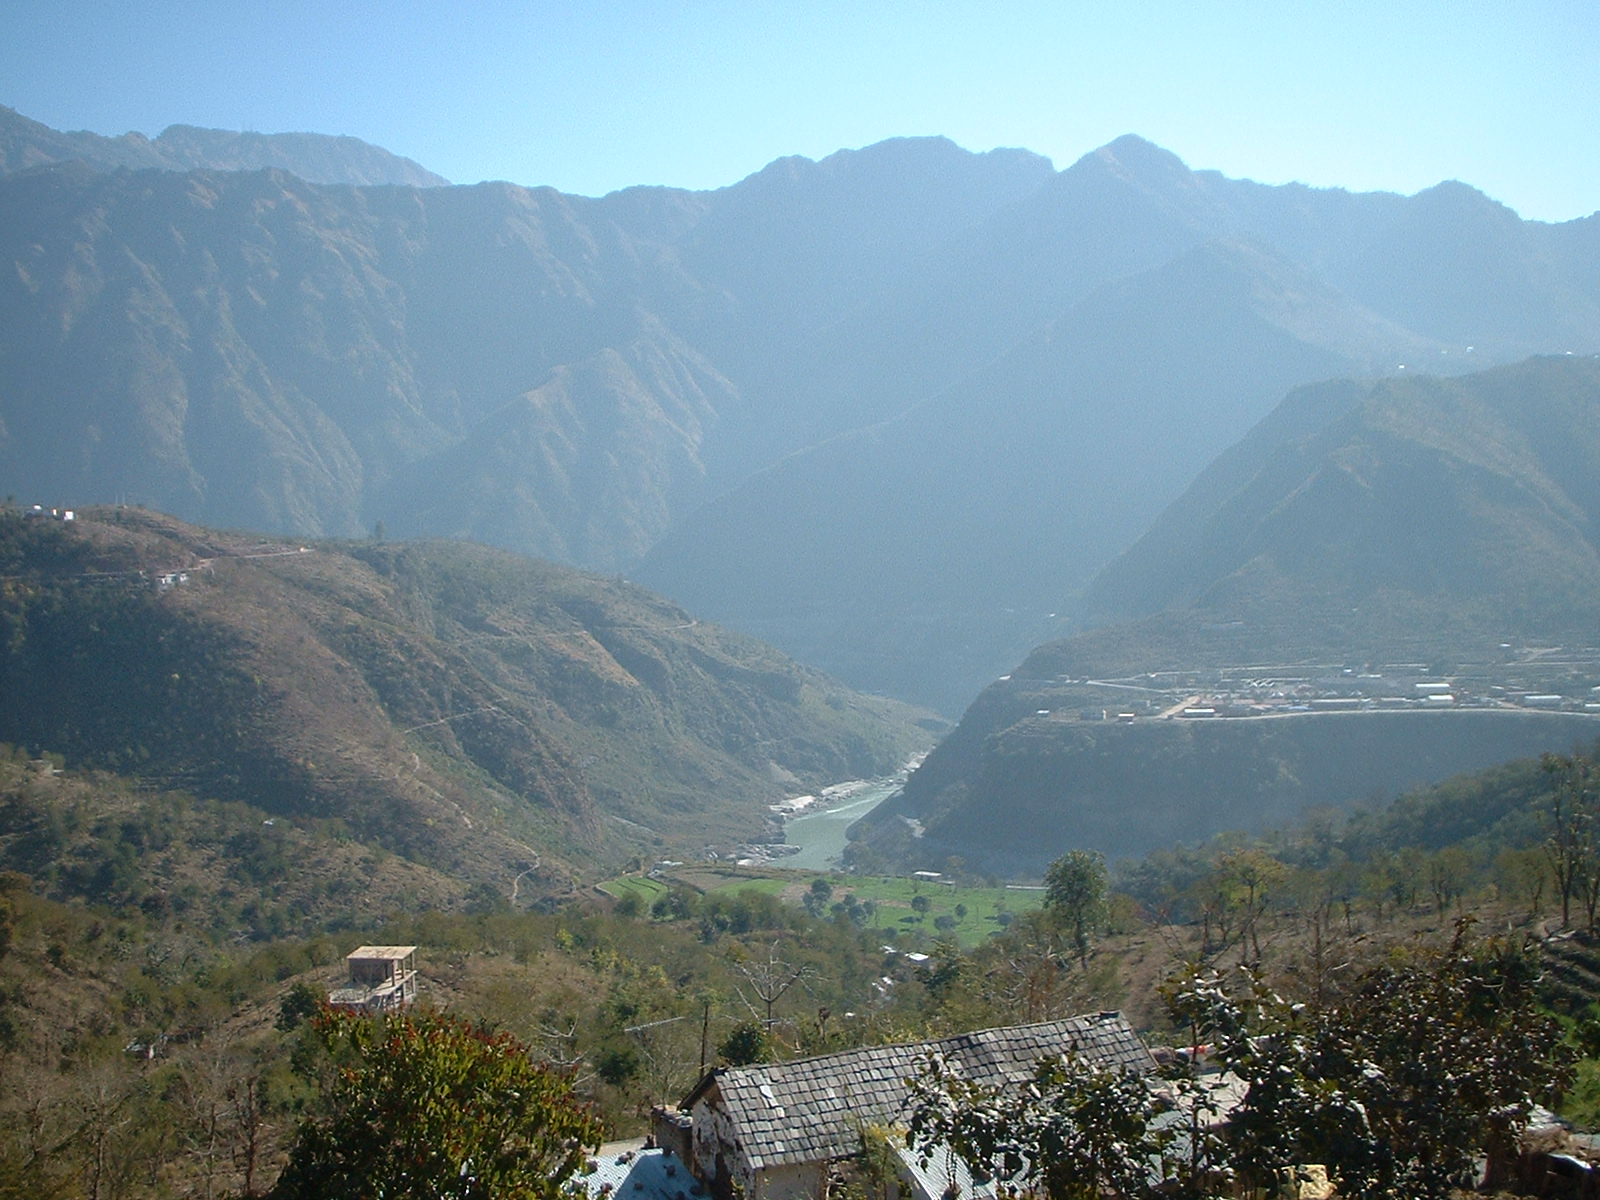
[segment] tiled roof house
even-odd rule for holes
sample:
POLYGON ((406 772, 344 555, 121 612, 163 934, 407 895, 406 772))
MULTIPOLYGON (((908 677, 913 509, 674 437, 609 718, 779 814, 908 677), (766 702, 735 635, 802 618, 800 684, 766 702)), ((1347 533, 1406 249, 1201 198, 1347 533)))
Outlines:
POLYGON ((784 1063, 712 1070, 682 1104, 691 1113, 690 1165, 716 1196, 727 1196, 736 1185, 747 1200, 799 1200, 823 1196, 829 1162, 856 1154, 864 1125, 901 1126, 910 1118, 907 1080, 917 1073, 919 1062, 932 1052, 958 1065, 964 1077, 986 1086, 1030 1079, 1039 1061, 1071 1051, 1097 1064, 1145 1074, 1154 1069, 1154 1059, 1120 1013, 1099 1013, 1046 1023, 986 1030, 930 1042, 866 1048, 784 1063))

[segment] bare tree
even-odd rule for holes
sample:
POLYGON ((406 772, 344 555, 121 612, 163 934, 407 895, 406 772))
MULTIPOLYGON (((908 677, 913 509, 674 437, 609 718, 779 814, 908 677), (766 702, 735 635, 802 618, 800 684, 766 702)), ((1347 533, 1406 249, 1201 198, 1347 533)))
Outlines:
POLYGON ((815 974, 810 966, 791 963, 779 956, 780 942, 774 941, 770 946, 765 960, 746 960, 735 964, 735 969, 745 983, 738 988, 741 999, 753 1014, 761 1018, 769 1037, 775 1022, 773 1013, 775 1004, 796 985, 815 974), (745 993, 746 986, 760 1003, 760 1008, 745 993))
POLYGON ((1541 760, 1542 768, 1551 780, 1552 790, 1546 817, 1548 834, 1545 843, 1545 851, 1560 895, 1562 928, 1570 927, 1571 903, 1574 896, 1581 896, 1588 905, 1591 926, 1594 921, 1594 907, 1600 900, 1600 891, 1590 902, 1586 882, 1596 874, 1594 801, 1589 784, 1589 761, 1583 758, 1547 754, 1541 760))

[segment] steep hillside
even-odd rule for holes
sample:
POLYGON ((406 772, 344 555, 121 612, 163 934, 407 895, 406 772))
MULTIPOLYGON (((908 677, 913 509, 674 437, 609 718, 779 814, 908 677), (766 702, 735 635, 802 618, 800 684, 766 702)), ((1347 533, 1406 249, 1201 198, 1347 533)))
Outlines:
POLYGON ((1280 256, 1237 242, 1209 243, 1146 273, 1101 287, 1034 337, 959 386, 897 417, 795 455, 685 519, 654 548, 639 569, 640 579, 714 618, 753 631, 860 686, 878 685, 958 712, 973 691, 1055 630, 1051 620, 1104 562, 1137 537, 1236 431, 1259 419, 1298 380, 1369 370, 1422 349, 1419 339, 1369 313, 1280 256))
POLYGON ((1028 870, 1079 841, 1115 853, 1137 853, 1169 840, 1282 821, 1308 805, 1349 803, 1497 761, 1592 741, 1595 713, 1543 714, 1515 710, 1520 695, 1538 694, 1571 710, 1593 701, 1600 661, 1591 645, 1600 614, 1600 359, 1573 357, 1538 359, 1460 378, 1423 377, 1320 385, 1296 391, 1242 442, 1219 458, 1145 536, 1088 588, 1087 603, 1106 625, 1038 647, 1004 680, 991 684, 909 783, 900 801, 875 813, 862 835, 892 843, 904 862, 932 850, 1028 870), (1419 703, 1414 680, 1469 693, 1482 712, 1304 713, 1316 704, 1400 708, 1419 703), (1238 712, 1244 719, 1105 724, 1101 713, 1174 716, 1190 708, 1238 712), (925 845, 909 845, 892 828, 898 815, 924 822, 925 845))
POLYGON ((458 908, 469 902, 486 906, 541 898, 536 872, 519 880, 451 876, 351 836, 350 827, 338 821, 291 820, 236 801, 208 800, 103 771, 77 772, 56 767, 53 761, 0 751, 0 879, 56 902, 145 915, 154 922, 177 922, 199 937, 223 942, 333 933, 385 919, 399 912, 458 908))
POLYGON ((469 881, 502 880, 534 866, 545 886, 652 846, 725 845, 762 834, 769 804, 796 789, 892 770, 929 738, 898 705, 859 697, 750 640, 699 623, 678 609, 630 586, 471 545, 367 543, 305 546, 200 530, 139 509, 93 510, 70 522, 9 512, 0 521, 4 690, 0 690, 0 740, 214 798, 243 800, 279 817, 343 822, 358 838, 469 881))
POLYGON ((1448 623, 1471 635, 1583 637, 1600 615, 1600 359, 1575 356, 1531 361, 1459 379, 1407 378, 1366 385, 1335 384, 1298 391, 1236 448, 1219 458, 1142 539, 1101 574, 1087 593, 1086 606, 1099 620, 1189 608, 1216 622, 1237 620, 1274 629, 1281 642, 1319 645, 1316 623, 1323 612, 1371 608, 1371 634, 1409 620, 1413 626, 1448 623), (1293 614, 1306 614, 1298 634, 1293 614))
POLYGON ((638 574, 653 586, 860 684, 870 681, 952 711, 1035 642, 1078 617, 1070 597, 1178 497, 1204 465, 1245 433, 1295 384, 1344 376, 1371 379, 1418 368, 1461 373, 1528 350, 1600 346, 1600 301, 1581 231, 1506 221, 1506 210, 1459 184, 1413 198, 1263 186, 1187 169, 1177 158, 1136 138, 1123 138, 1077 162, 1031 194, 916 261, 905 276, 814 337, 793 373, 808 409, 877 415, 899 402, 906 410, 791 457, 685 518, 649 553, 638 574), (1487 242, 1462 258, 1448 239, 1481 237, 1487 242))
POLYGON ((137 499, 187 518, 315 536, 365 534, 380 520, 391 533, 461 535, 607 570, 635 560, 678 517, 750 471, 857 417, 847 412, 820 423, 750 380, 781 346, 852 300, 866 265, 899 261, 1014 196, 1042 160, 969 155, 946 143, 917 143, 809 165, 710 194, 639 188, 596 201, 503 184, 432 190, 320 188, 284 173, 94 173, 77 164, 0 180, 0 252, 16 269, 0 286, 0 467, 20 495, 88 502, 137 499), (886 181, 938 197, 911 220, 886 181), (853 195, 854 223, 836 223, 841 186, 853 195), (826 231, 835 248, 819 256, 810 242, 826 231), (881 236, 899 218, 899 238, 881 236))
POLYGON ((1592 744, 1600 732, 1600 715, 1485 711, 1307 714, 1249 719, 1177 720, 1124 725, 1005 711, 999 698, 979 701, 948 740, 913 775, 904 791, 854 827, 852 855, 859 863, 888 861, 913 869, 942 869, 947 857, 958 856, 969 868, 1008 877, 1039 878, 1051 861, 1072 849, 1097 849, 1112 858, 1135 857, 1179 843, 1197 843, 1225 831, 1258 833, 1293 822, 1314 809, 1344 809, 1502 762, 1592 744))

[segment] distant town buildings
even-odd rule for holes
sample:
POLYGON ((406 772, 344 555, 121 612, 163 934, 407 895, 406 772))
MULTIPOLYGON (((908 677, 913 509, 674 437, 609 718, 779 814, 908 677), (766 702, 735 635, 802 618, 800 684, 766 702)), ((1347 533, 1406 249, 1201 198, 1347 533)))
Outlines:
POLYGON ((1172 670, 1119 678, 1034 680, 1020 681, 1029 701, 1060 698, 1058 708, 1034 707, 1032 720, 1132 723, 1149 719, 1195 720, 1410 710, 1517 709, 1600 714, 1600 647, 1554 648, 1505 655, 1501 660, 1452 669, 1413 663, 1353 667, 1324 664, 1282 664, 1272 667, 1220 667, 1172 670))

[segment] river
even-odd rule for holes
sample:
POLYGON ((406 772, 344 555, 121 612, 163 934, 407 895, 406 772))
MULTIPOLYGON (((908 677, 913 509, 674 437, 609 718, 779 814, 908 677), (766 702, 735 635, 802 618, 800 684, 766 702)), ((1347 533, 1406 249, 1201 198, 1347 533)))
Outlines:
POLYGON ((904 774, 887 779, 873 781, 839 806, 794 817, 784 822, 786 844, 802 847, 801 852, 776 859, 773 865, 804 870, 825 871, 838 867, 838 858, 847 844, 846 828, 904 786, 904 774))

